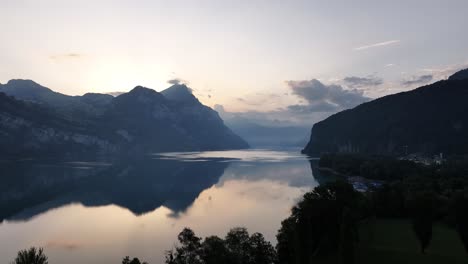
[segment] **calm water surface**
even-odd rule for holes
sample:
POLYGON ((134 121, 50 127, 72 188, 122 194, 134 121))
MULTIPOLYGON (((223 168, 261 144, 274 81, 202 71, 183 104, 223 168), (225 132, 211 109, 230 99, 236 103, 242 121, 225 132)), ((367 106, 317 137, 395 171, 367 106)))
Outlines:
POLYGON ((0 263, 9 263, 20 249, 36 246, 44 247, 51 263, 91 263, 118 264, 125 255, 136 256, 153 264, 163 263, 165 250, 171 249, 176 242, 177 234, 185 227, 191 227, 197 235, 204 237, 210 235, 224 236, 231 227, 246 226, 250 232, 261 232, 273 243, 281 221, 289 215, 291 206, 307 191, 317 185, 320 178, 315 171, 315 179, 311 167, 311 162, 295 149, 286 151, 260 150, 196 152, 153 154, 138 160, 88 161, 29 160, 13 161, 0 161, 0 263))

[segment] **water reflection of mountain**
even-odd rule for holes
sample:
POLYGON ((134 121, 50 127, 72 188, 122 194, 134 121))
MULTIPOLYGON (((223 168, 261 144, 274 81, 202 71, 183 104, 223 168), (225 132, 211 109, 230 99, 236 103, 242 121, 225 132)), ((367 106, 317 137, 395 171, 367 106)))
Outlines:
POLYGON ((183 211, 196 199, 200 192, 216 183, 229 164, 226 160, 214 159, 199 161, 183 162, 175 160, 151 159, 115 161, 109 163, 104 163, 41 161, 28 161, 0 162, 1 175, 0 196, 0 222, 6 219, 13 220, 27 220, 36 215, 58 207, 72 203, 81 203, 87 206, 98 206, 114 204, 128 209, 137 215, 149 212, 163 205, 171 209, 176 213, 183 211))

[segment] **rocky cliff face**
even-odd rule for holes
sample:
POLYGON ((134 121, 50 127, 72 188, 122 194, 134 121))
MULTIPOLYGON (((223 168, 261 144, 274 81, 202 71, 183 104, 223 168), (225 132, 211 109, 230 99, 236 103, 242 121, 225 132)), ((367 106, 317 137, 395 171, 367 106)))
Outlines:
POLYGON ((97 154, 106 153, 113 153, 119 148, 114 144, 102 137, 97 136, 92 130, 87 127, 62 117, 50 109, 31 103, 19 101, 0 92, 0 136, 1 156, 14 156, 29 157, 41 155, 46 153, 50 155, 61 155, 87 153, 92 152, 97 154))
MULTIPOLYGON (((116 140, 134 150, 147 152, 154 151, 213 150, 247 148, 248 144, 227 128, 214 110, 201 104, 191 93, 187 88, 185 92, 191 95, 183 95, 191 100, 179 100, 173 97, 168 98, 162 93, 143 87, 137 87, 128 93, 116 97, 102 117, 102 122, 105 128, 110 129, 106 134, 117 134, 121 137, 116 140)), ((173 89, 173 87, 165 91, 173 89)))
POLYGON ((52 108, 63 116, 69 117, 73 119, 85 119, 97 115, 102 114, 104 107, 112 101, 113 96, 105 94, 89 93, 82 96, 70 96, 55 92, 48 88, 29 80, 15 79, 16 80, 11 80, 6 84, 0 86, 0 91, 17 99, 43 105, 52 108))
POLYGON ((170 101, 170 105, 177 111, 177 124, 179 124, 179 128, 187 133, 191 134, 191 138, 196 139, 196 144, 202 146, 206 146, 211 149, 217 149, 221 146, 226 146, 223 148, 248 148, 248 144, 240 137, 224 124, 224 122, 216 111, 200 103, 196 97, 192 95, 190 88, 184 85, 174 85, 162 92, 162 95, 170 101))
POLYGON ((51 90, 29 81, 12 81, 0 87, 0 91, 7 92, 13 96, 0 93, 0 144, 1 148, 0 155, 6 156, 11 155, 21 156, 78 154, 83 153, 105 154, 126 153, 140 153, 164 151, 183 151, 232 149, 247 148, 248 144, 227 128, 214 110, 201 104, 191 93, 187 87, 172 87, 166 91, 171 94, 177 88, 177 92, 167 96, 147 88, 137 87, 128 93, 115 97, 99 94, 86 94, 82 96, 68 96, 56 93, 51 90))
POLYGON ((447 80, 437 82, 411 91, 383 97, 358 106, 353 109, 340 112, 314 125, 312 129, 310 141, 302 152, 312 155, 318 155, 325 152, 343 152, 394 155, 419 152, 429 154, 442 153, 453 154, 468 154, 468 98, 468 79, 463 77, 466 70, 455 74, 447 80))

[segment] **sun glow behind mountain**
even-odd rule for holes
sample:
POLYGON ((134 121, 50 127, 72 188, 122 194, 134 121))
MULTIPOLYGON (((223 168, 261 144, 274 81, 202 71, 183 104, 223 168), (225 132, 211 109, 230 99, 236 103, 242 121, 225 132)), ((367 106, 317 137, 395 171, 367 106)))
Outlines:
POLYGON ((359 89, 365 96, 374 98, 400 90, 407 90, 429 81, 443 78, 468 64, 468 58, 458 54, 468 54, 468 37, 463 33, 466 25, 466 1, 453 1, 449 3, 438 1, 395 1, 384 3, 366 0, 355 2, 330 1, 326 3, 310 1, 262 1, 254 3, 247 1, 169 1, 67 1, 47 0, 43 1, 1 1, 0 28, 4 41, 0 42, 0 82, 4 83, 14 78, 32 79, 59 92, 72 95, 95 92, 127 91, 139 84, 159 91, 167 87, 165 81, 177 78, 187 81, 200 101, 210 106, 223 105, 227 110, 236 112, 255 111, 268 112, 301 103, 301 99, 293 94, 286 81, 308 81, 316 79, 327 85, 336 84, 346 89, 359 89))

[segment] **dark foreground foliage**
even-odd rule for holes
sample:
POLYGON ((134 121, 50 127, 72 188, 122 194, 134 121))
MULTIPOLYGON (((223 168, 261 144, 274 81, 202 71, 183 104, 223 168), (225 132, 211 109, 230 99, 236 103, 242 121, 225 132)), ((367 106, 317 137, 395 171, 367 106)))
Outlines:
POLYGON ((291 216, 282 222, 282 226, 278 233, 277 237, 278 243, 276 247, 278 254, 279 263, 311 263, 317 259, 321 259, 329 255, 335 255, 344 261, 344 263, 354 263, 354 249, 355 245, 358 240, 358 224, 361 219, 365 218, 368 213, 366 201, 362 195, 355 191, 351 185, 344 182, 338 182, 334 183, 330 183, 317 187, 311 192, 304 195, 304 199, 293 208, 291 216))
POLYGON ((139 262, 141 261, 137 258, 133 258, 132 261, 129 256, 127 256, 122 260, 122 264, 149 264, 146 262, 139 262))
POLYGON ((262 234, 256 232, 250 236, 246 228, 234 228, 230 230, 224 239, 215 236, 211 236, 204 239, 197 237, 191 229, 186 228, 179 234, 178 238, 180 245, 171 250, 166 253, 166 264, 213 264, 217 263, 238 264, 272 264, 276 262, 276 253, 273 247, 269 242, 265 240, 262 234))
POLYGON ((34 247, 31 248, 27 250, 22 250, 18 252, 17 256, 13 262, 11 263, 16 264, 48 264, 48 258, 44 253, 43 249, 41 248, 38 249, 34 247))

